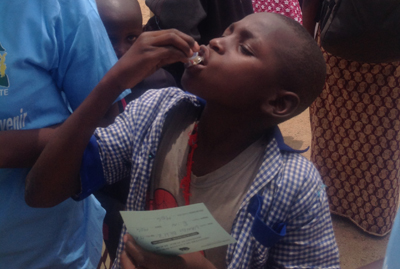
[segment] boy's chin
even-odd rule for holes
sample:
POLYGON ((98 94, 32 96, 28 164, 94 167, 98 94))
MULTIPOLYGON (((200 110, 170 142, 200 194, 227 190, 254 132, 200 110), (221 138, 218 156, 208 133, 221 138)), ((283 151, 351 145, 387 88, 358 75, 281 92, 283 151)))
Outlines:
POLYGON ((181 83, 183 91, 184 90, 192 93, 191 89, 193 89, 193 86, 194 82, 192 78, 186 73, 186 69, 181 78, 181 83))
POLYGON ((182 83, 182 90, 184 90, 184 91, 199 97, 201 97, 201 93, 199 93, 195 90, 190 89, 192 88, 188 88, 184 86, 183 85, 182 83))
POLYGON ((195 88, 187 87, 183 84, 185 83, 182 83, 182 89, 187 92, 203 99, 203 97, 201 91, 196 91, 196 89, 195 88))
POLYGON ((203 98, 204 92, 207 87, 203 82, 202 84, 202 80, 185 71, 182 76, 181 81, 182 89, 201 98, 203 98))

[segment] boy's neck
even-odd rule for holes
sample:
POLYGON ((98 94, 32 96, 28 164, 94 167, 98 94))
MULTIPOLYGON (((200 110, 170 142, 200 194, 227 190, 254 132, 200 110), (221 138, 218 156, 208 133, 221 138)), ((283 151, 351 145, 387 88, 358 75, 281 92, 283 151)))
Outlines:
POLYGON ((241 153, 245 149, 264 135, 266 129, 264 125, 256 120, 249 119, 249 117, 244 116, 239 113, 226 115, 220 111, 213 111, 206 107, 203 112, 198 125, 198 138, 197 147, 194 153, 193 160, 193 173, 197 176, 201 176, 212 172, 228 163, 241 153))

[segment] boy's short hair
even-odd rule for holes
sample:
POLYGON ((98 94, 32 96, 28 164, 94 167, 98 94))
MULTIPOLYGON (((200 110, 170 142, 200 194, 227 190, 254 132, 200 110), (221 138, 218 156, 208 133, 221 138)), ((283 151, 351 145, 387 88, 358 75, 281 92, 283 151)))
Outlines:
POLYGON ((279 14, 272 14, 275 16, 279 16, 294 34, 297 38, 292 41, 294 42, 286 42, 284 46, 277 45, 275 51, 280 63, 277 69, 277 81, 280 87, 288 91, 296 93, 300 99, 300 104, 296 111, 296 115, 300 113, 310 106, 313 101, 318 97, 322 90, 325 81, 326 73, 326 65, 320 49, 315 40, 310 35, 302 25, 292 19, 279 14))

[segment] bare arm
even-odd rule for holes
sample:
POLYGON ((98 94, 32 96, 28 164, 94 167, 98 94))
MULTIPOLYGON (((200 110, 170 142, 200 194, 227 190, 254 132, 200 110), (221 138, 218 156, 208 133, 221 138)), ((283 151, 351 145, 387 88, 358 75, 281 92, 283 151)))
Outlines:
POLYGON ((302 8, 303 18, 303 25, 310 34, 314 37, 314 32, 316 23, 315 18, 316 18, 320 3, 320 0, 303 0, 302 8))
POLYGON ((168 30, 164 31, 143 33, 130 49, 103 78, 91 93, 72 115, 63 123, 53 136, 28 175, 26 181, 25 199, 28 205, 36 207, 52 207, 80 192, 80 180, 79 173, 82 156, 90 138, 109 108, 112 102, 124 89, 132 87, 163 65, 179 61, 185 61, 192 53, 192 49, 196 51, 199 49, 193 38, 175 30, 168 30))
MULTIPOLYGON (((38 129, 26 130, 13 130, 0 132, 0 168, 18 168, 31 167, 35 162, 55 131, 59 125, 56 125, 51 127, 38 129)), ((112 123, 119 112, 118 107, 118 103, 114 103, 100 122, 100 127, 105 127, 112 123)))
POLYGON ((0 132, 0 143, 1 147, 0 154, 0 168, 15 168, 30 167, 33 165, 53 133, 56 127, 50 127, 48 128, 37 129, 31 130, 16 130, 4 131, 0 132))

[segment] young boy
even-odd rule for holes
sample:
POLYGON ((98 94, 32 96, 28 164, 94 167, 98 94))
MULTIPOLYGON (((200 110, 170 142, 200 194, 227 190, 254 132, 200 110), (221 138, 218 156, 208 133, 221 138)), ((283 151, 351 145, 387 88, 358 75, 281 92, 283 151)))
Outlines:
MULTIPOLYGON (((142 15, 140 6, 137 0, 96 0, 98 11, 107 33, 118 59, 126 53, 142 32, 142 15)), ((114 260, 123 223, 119 211, 124 209, 128 193, 130 177, 128 177, 115 184, 106 186, 93 194, 100 202, 102 207, 106 209, 106 215, 104 219, 104 238, 111 260, 114 260)), ((177 85, 173 76, 161 68, 143 80, 132 88, 130 93, 123 99, 128 103, 142 95, 147 89, 158 89, 177 85)))
POLYGON ((149 268, 339 268, 338 252, 333 233, 325 192, 319 176, 312 164, 284 144, 277 125, 303 111, 320 92, 325 79, 325 63, 315 42, 297 22, 276 14, 261 13, 251 15, 230 26, 220 38, 211 40, 209 45, 199 47, 192 38, 175 30, 144 33, 95 88, 93 92, 52 138, 28 176, 26 184, 26 200, 31 206, 50 207, 74 195, 83 198, 97 185, 96 179, 110 184, 128 175, 132 176, 127 210, 144 210, 166 206, 203 202, 222 226, 238 241, 234 244, 205 251, 205 257, 197 253, 172 257, 147 253, 132 245, 131 237, 124 237, 128 240, 126 251, 120 256, 123 245, 122 239, 114 268, 120 268, 120 257, 126 267, 130 263, 149 268), (184 61, 196 50, 205 58, 201 64, 187 68, 182 81, 185 89, 207 101, 204 107, 197 97, 173 88, 149 92, 129 105, 112 126, 94 131, 99 118, 122 89, 130 87, 156 68, 175 61, 184 61))
MULTIPOLYGON (((118 59, 122 57, 129 49, 143 31, 142 22, 142 15, 140 6, 137 0, 96 0, 99 13, 105 27, 118 59)), ((149 89, 156 89, 173 86, 177 85, 173 76, 168 72, 161 68, 160 68, 135 86, 125 100, 129 102, 137 98, 149 89)))

